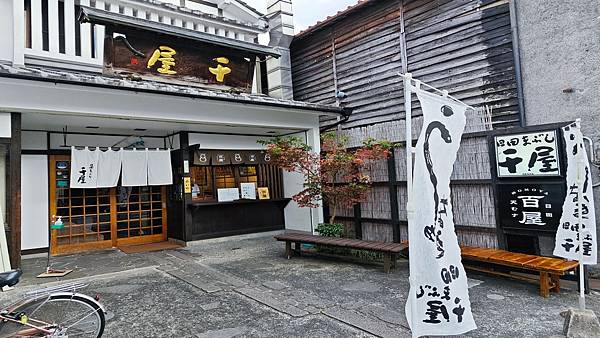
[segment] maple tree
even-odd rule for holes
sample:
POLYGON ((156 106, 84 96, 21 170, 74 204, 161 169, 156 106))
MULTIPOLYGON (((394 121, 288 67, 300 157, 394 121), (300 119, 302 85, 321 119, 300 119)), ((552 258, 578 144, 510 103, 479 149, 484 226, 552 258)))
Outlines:
POLYGON ((370 165, 376 161, 388 158, 391 154, 393 146, 390 142, 371 139, 366 140, 361 147, 351 150, 347 148, 348 139, 333 132, 321 134, 321 154, 313 152, 311 147, 296 137, 284 137, 260 142, 266 146, 266 151, 271 155, 271 162, 286 171, 300 173, 304 178, 303 190, 293 196, 293 200, 297 202, 299 206, 315 208, 320 206, 320 202, 324 199, 330 206, 330 215, 329 224, 334 224, 337 213, 341 208, 348 208, 366 200, 368 191, 372 183, 371 177, 367 174, 370 165))

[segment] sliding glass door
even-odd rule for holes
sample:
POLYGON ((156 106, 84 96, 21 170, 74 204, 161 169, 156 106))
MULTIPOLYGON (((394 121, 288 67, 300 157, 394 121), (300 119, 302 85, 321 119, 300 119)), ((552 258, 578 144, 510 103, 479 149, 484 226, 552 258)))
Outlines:
POLYGON ((58 254, 77 252, 135 244, 140 244, 165 241, 167 237, 165 187, 125 187, 86 189, 73 189, 69 188, 70 172, 70 156, 50 156, 50 190, 50 207, 51 223, 60 217, 64 226, 60 229, 52 230, 51 243, 51 253, 58 254))

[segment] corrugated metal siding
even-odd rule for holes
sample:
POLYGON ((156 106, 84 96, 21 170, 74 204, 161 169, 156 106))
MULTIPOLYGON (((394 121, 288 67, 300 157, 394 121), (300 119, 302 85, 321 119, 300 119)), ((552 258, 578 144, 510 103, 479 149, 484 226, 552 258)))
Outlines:
MULTIPOLYGON (((493 107, 495 127, 506 127, 518 124, 518 107, 508 0, 419 0, 415 1, 381 0, 359 9, 310 34, 305 34, 291 43, 292 66, 295 100, 323 103, 335 103, 335 80, 339 89, 348 95, 344 103, 353 110, 353 115, 343 128, 351 128, 400 119, 403 115, 402 81, 396 74, 402 71, 402 57, 401 21, 403 17, 405 29, 407 71, 412 72, 414 77, 439 88, 448 90, 453 95, 473 106, 487 105, 493 107), (334 61, 337 70, 334 77, 334 61)), ((413 114, 419 116, 419 106, 415 100, 413 114)))

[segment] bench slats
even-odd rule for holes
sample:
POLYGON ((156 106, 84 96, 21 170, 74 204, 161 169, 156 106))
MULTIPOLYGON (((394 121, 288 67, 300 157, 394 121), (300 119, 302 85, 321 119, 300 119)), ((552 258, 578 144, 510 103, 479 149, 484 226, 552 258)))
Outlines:
POLYGON ((407 243, 393 243, 369 241, 365 241, 356 239, 340 238, 318 236, 314 235, 289 233, 291 234, 285 234, 274 236, 278 241, 299 242, 309 244, 313 244, 328 245, 356 249, 360 249, 384 252, 399 253, 407 247, 407 243))

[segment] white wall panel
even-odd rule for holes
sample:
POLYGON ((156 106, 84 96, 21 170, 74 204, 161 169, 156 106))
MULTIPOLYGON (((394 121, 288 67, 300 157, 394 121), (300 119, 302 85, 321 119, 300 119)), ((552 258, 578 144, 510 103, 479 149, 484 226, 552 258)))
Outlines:
POLYGON ((9 138, 11 137, 11 117, 10 113, 0 113, 0 137, 9 138))
POLYGON ((48 161, 46 155, 22 155, 21 172, 21 209, 22 217, 21 222, 22 232, 21 236, 22 244, 22 250, 43 248, 48 246, 48 235, 49 221, 48 208, 49 204, 48 197, 48 161))
POLYGON ((231 135, 201 134, 189 133, 189 141, 190 145, 198 145, 203 149, 220 149, 243 150, 249 150, 264 149, 263 145, 257 143, 258 140, 264 139, 268 139, 268 137, 245 136, 231 135))

